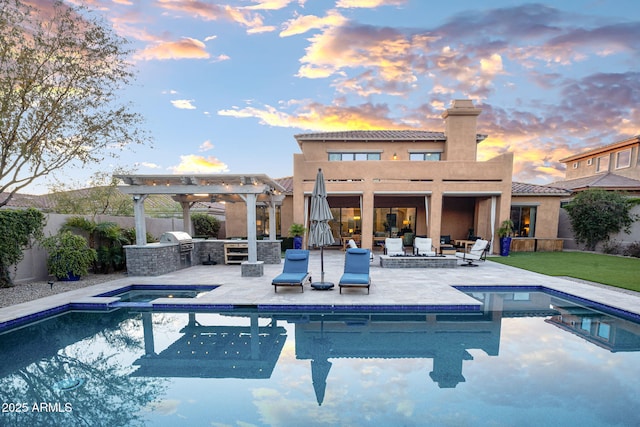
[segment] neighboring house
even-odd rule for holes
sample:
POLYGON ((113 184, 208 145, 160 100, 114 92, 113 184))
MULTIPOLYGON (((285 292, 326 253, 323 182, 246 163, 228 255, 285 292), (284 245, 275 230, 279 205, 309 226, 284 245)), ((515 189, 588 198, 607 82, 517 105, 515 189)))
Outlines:
MULTIPOLYGON (((591 189, 601 189, 609 191, 624 191, 631 195, 640 196, 640 135, 617 142, 592 149, 559 160, 566 165, 566 175, 565 180, 552 183, 553 187, 565 189, 573 195, 579 192, 591 189)), ((569 217, 565 210, 561 210, 558 233, 558 237, 565 239, 565 247, 572 249, 578 247, 573 240, 569 217)), ((621 233, 611 236, 611 240, 624 244, 640 241, 640 222, 636 222, 632 227, 630 234, 621 233)), ((632 209, 633 213, 640 214, 640 206, 632 209)), ((562 200, 566 202, 570 201, 570 196, 562 200)))
MULTIPOLYGON (((639 159, 640 145, 640 135, 611 144, 603 146, 561 159, 560 161, 566 165, 566 171, 564 183, 569 183, 576 179, 593 177, 609 174, 629 178, 635 180, 640 180, 640 163, 639 159)), ((577 188, 585 183, 576 181, 577 188)))

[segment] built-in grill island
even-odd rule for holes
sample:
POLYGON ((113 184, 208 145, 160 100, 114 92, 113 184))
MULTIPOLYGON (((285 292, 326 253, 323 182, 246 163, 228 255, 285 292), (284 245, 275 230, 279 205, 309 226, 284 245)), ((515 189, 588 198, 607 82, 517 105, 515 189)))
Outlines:
POLYGON ((180 260, 180 268, 190 267, 191 265, 192 254, 194 247, 193 239, 188 233, 180 231, 170 231, 162 234, 159 241, 161 243, 178 244, 178 248, 180 260))
MULTIPOLYGON (((241 246, 246 248, 248 241, 243 240, 193 239, 188 233, 180 231, 164 232, 160 237, 158 242, 144 245, 125 245, 127 268, 127 273, 131 276, 157 276, 193 266, 200 265, 205 261, 210 265, 223 265, 227 263, 229 254, 227 249, 230 245, 236 247, 241 246)), ((281 264, 281 240, 259 240, 257 244, 257 260, 266 264, 281 264)), ((243 262, 246 257, 242 257, 243 262)))

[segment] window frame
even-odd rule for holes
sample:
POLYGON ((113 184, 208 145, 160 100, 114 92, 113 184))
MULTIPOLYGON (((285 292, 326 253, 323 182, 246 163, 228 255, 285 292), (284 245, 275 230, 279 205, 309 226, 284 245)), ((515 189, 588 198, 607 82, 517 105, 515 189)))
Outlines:
POLYGON ((442 151, 409 151, 409 161, 442 161, 442 151), (426 158, 433 155, 437 155, 437 158, 426 158), (418 156, 418 158, 414 158, 414 156, 418 156))
POLYGON ((610 163, 610 155, 605 155, 603 156, 597 157, 596 168, 596 173, 602 173, 607 172, 609 171, 610 163), (603 169, 602 163, 603 165, 603 160, 607 160, 604 163, 606 164, 604 168, 603 169))
POLYGON ((631 148, 627 148, 629 149, 622 150, 615 153, 615 170, 619 169, 628 168, 631 166, 631 162, 632 152, 631 148), (620 165, 620 155, 624 153, 628 155, 627 161, 625 165, 620 165))
POLYGON ((337 161, 372 161, 381 160, 381 152, 357 151, 328 151, 328 161, 332 162, 337 161), (363 158, 357 158, 359 157, 365 157, 363 158))

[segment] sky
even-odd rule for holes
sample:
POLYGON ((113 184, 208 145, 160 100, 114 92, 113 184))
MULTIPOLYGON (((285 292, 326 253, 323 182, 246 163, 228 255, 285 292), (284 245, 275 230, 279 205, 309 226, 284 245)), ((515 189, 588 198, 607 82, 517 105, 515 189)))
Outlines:
MULTIPOLYGON (((264 173, 275 179, 293 175, 293 154, 300 151, 293 135, 308 132, 374 129, 415 129, 444 132, 443 112, 454 99, 471 99, 483 110, 478 119, 478 132, 489 136, 478 146, 478 160, 486 160, 505 152, 514 152, 514 181, 545 184, 564 178, 564 166, 559 160, 572 154, 640 134, 640 3, 636 0, 596 0, 529 3, 511 0, 476 1, 372 0, 109 0, 65 0, 71 4, 84 4, 103 17, 116 33, 130 41, 136 80, 123 96, 144 119, 142 127, 150 133, 154 147, 140 147, 122 152, 119 161, 88 168, 68 168, 55 175, 57 179, 86 185, 93 172, 122 167, 140 174, 223 173, 264 173)), ((54 177, 49 177, 30 187, 32 193, 44 193, 54 177)))

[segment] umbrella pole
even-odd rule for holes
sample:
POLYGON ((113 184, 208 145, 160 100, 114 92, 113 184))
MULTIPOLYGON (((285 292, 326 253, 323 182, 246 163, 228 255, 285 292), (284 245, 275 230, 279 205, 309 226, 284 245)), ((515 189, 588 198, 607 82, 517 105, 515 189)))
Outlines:
POLYGON ((315 282, 311 283, 311 287, 317 290, 326 290, 330 289, 334 287, 334 283, 324 281, 324 257, 323 255, 324 245, 320 246, 321 250, 321 281, 319 282, 315 282))
POLYGON ((324 283, 324 268, 323 257, 323 253, 324 245, 322 245, 321 248, 321 282, 324 283))

